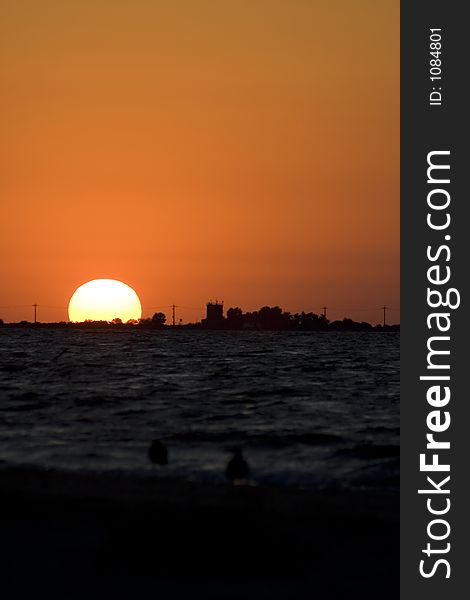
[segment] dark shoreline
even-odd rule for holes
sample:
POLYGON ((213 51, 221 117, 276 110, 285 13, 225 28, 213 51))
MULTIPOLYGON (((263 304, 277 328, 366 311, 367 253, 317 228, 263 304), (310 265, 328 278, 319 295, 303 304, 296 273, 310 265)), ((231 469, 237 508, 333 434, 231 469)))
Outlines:
POLYGON ((206 332, 261 333, 276 333, 274 332, 307 334, 316 333, 326 334, 331 333, 400 333, 400 324, 388 325, 385 326, 381 325, 366 327, 337 328, 331 327, 324 329, 297 329, 255 328, 237 329, 220 327, 216 328, 209 328, 203 327, 199 324, 189 324, 172 326, 168 325, 161 327, 155 327, 144 325, 138 325, 102 323, 79 324, 66 322, 36 323, 27 322, 25 323, 6 323, 0 324, 0 331, 9 329, 18 330, 28 330, 93 331, 134 332, 139 331, 160 333, 165 332, 189 331, 194 332, 206 332))
POLYGON ((399 502, 397 493, 298 490, 265 486, 237 487, 155 479, 140 480, 128 477, 73 474, 27 469, 4 469, 0 473, 2 560, 4 598, 22 598, 38 592, 53 598, 205 598, 301 599, 327 595, 331 598, 398 598, 398 536, 399 502))

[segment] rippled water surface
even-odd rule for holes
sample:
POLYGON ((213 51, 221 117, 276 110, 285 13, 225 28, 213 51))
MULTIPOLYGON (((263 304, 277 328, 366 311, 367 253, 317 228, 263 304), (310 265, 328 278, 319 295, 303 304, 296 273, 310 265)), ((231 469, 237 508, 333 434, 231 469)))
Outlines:
POLYGON ((4 328, 0 333, 0 466, 25 465, 100 472, 118 471, 139 476, 152 474, 198 480, 221 480, 232 447, 241 445, 258 482, 304 486, 390 487, 398 484, 399 420, 399 334, 388 333, 203 332, 180 329, 160 332, 150 331, 16 330, 4 328), (156 469, 147 459, 148 444, 154 437, 163 440, 170 450, 170 465, 156 469))

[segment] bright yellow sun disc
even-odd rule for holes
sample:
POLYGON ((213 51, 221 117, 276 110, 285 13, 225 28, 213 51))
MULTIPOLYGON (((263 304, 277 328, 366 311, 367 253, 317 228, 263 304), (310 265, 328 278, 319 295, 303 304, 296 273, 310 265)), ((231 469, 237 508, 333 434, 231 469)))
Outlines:
POLYGON ((97 279, 81 285, 74 293, 69 303, 68 311, 70 322, 82 322, 87 320, 98 321, 111 321, 117 318, 121 319, 124 323, 131 319, 140 319, 142 315, 142 307, 138 296, 132 288, 122 282, 111 279, 97 279))

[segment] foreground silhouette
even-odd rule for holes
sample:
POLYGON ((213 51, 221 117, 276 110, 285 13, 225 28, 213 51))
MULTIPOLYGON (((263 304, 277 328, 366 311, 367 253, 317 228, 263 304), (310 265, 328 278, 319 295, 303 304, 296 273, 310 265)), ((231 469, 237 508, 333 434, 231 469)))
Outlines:
POLYGON ((154 440, 151 444, 148 453, 149 458, 151 462, 158 465, 163 466, 168 464, 168 452, 167 448, 163 443, 158 440, 154 440))
POLYGON ((168 480, 158 477, 138 478, 100 474, 24 469, 0 470, 0 495, 4 509, 0 519, 0 537, 7 551, 3 552, 2 595, 4 599, 41 597, 53 600, 151 599, 156 598, 216 600, 230 598, 266 600, 344 600, 396 600, 399 596, 399 497, 395 494, 341 490, 301 490, 263 486, 228 489, 214 484, 168 480), (49 531, 54 535, 37 535, 49 531))
POLYGON ((239 447, 234 450, 234 455, 232 459, 228 462, 225 473, 227 478, 235 485, 239 485, 246 484, 250 475, 250 469, 247 461, 243 458, 242 451, 239 447))

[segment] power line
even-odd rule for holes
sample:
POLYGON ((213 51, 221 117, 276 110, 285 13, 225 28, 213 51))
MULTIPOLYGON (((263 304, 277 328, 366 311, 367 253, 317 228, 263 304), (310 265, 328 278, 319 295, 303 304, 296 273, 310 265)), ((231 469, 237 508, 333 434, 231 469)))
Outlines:
MULTIPOLYGON (((374 306, 368 307, 351 307, 347 308, 343 307, 327 306, 319 306, 304 308, 300 310, 292 311, 295 312, 304 312, 321 311, 325 315, 326 310, 337 312, 373 312, 379 310, 383 310, 383 307, 379 307, 374 306)), ((387 306, 386 309, 393 311, 398 311, 401 309, 387 306)))
MULTIPOLYGON (((341 311, 366 311, 383 310, 383 307, 378 308, 373 306, 365 307, 347 307, 327 306, 323 305, 321 306, 317 306, 300 309, 293 312, 310 311, 316 310, 321 311, 324 315, 326 310, 341 311)), ((68 310, 68 306, 61 306, 45 305, 36 303, 36 307, 59 310, 68 310)), ((143 309, 147 310, 169 308, 173 308, 173 304, 169 305, 165 305, 151 306, 143 305, 143 309)), ((1 305, 0 309, 26 308, 32 305, 27 304, 25 305, 1 305)), ((204 308, 203 306, 193 307, 195 306, 175 305, 175 308, 179 308, 187 310, 200 310, 204 308)), ((400 307, 391 307, 387 306, 386 309, 393 311, 399 311, 400 307)))
POLYGON ((69 307, 59 306, 61 307, 57 306, 45 305, 39 305, 39 304, 37 305, 43 308, 53 309, 58 310, 67 310, 68 308, 69 307))
MULTIPOLYGON (((172 305, 165 305, 151 306, 143 305, 143 307, 147 310, 160 309, 167 308, 171 308, 174 306, 172 305)), ((190 310, 201 310, 201 306, 197 307, 192 306, 194 307, 179 305, 175 305, 176 308, 180 308, 190 310)))
POLYGON ((26 305, 10 305, 0 306, 0 309, 4 309, 19 308, 26 308, 32 306, 28 304, 26 305))

